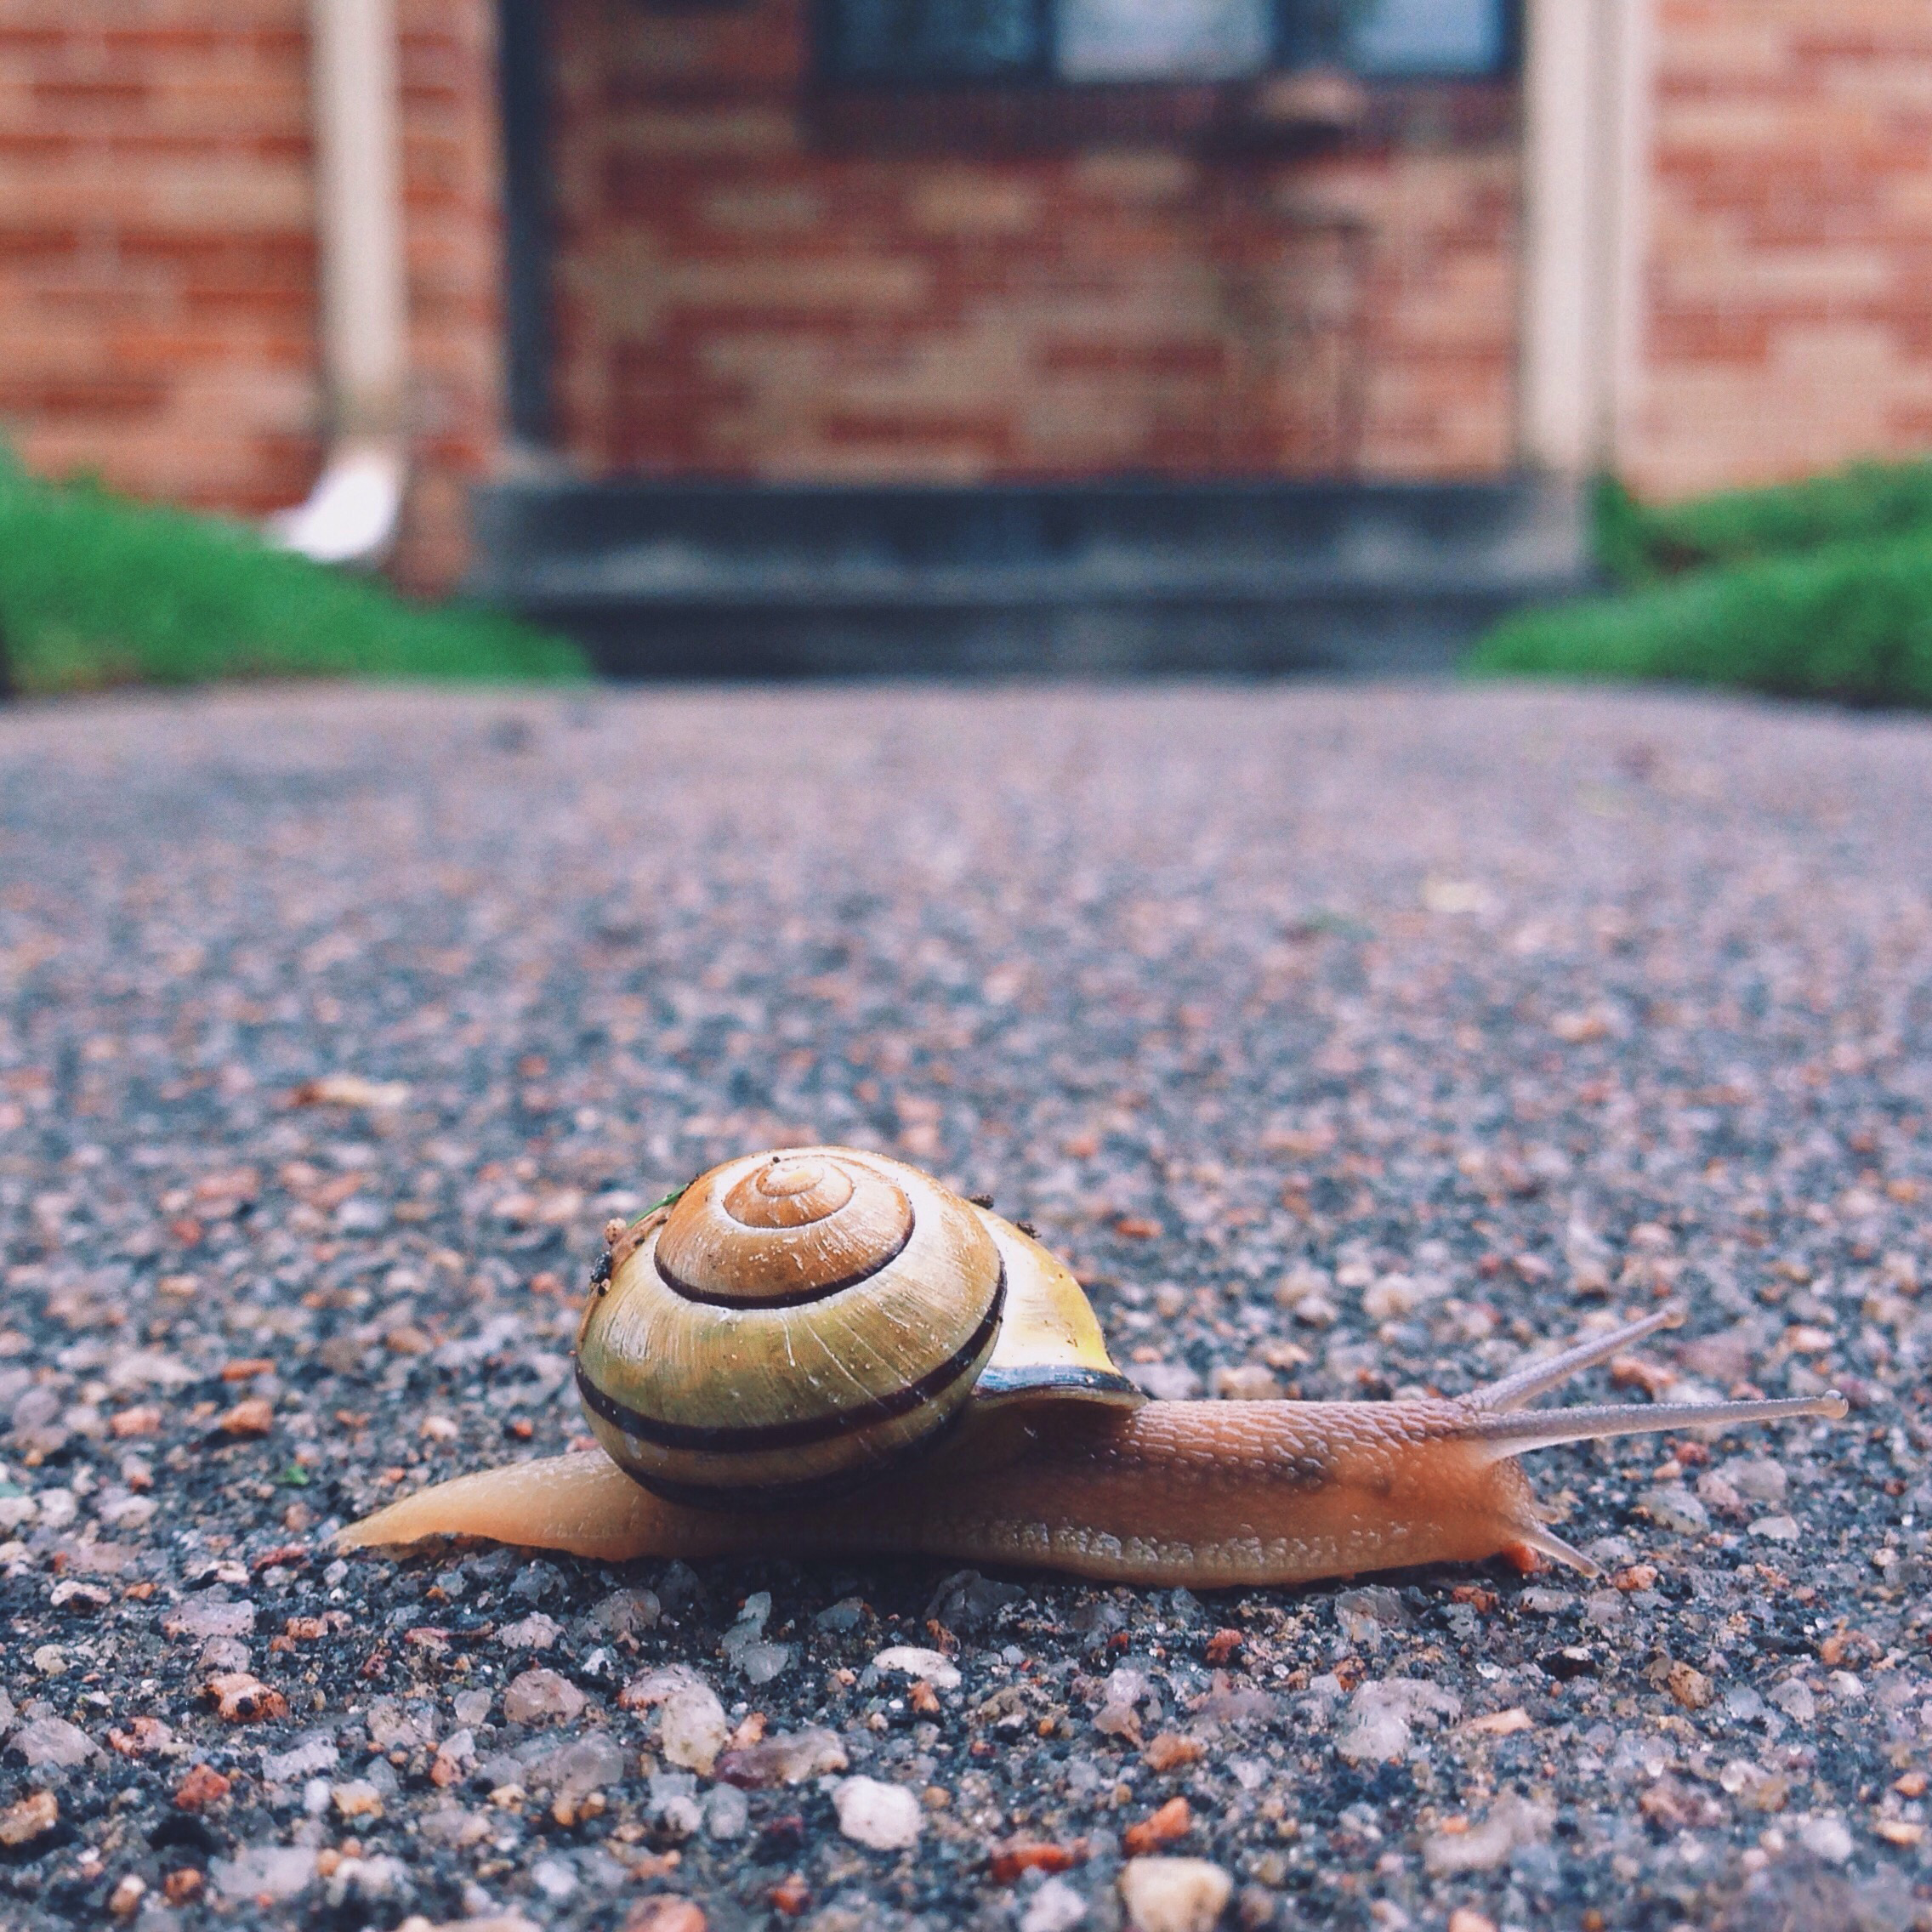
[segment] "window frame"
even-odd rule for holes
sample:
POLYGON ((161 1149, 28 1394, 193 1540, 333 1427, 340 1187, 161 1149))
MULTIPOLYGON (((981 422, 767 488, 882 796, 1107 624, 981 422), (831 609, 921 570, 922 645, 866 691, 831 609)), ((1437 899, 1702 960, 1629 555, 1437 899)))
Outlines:
MULTIPOLYGON (((1334 31, 1309 15, 1330 10, 1319 0, 1270 0, 1270 57, 1262 68, 1232 77, 1208 77, 1180 74, 1128 78, 1069 77, 1058 67, 1055 42, 1056 0, 1027 0, 1038 52, 1025 65, 988 72, 908 68, 863 72, 843 65, 835 58, 838 25, 847 0, 810 0, 808 20, 810 72, 814 88, 826 94, 945 94, 1020 89, 1075 95, 1107 90, 1218 89, 1251 84, 1268 75, 1315 65, 1347 65, 1325 52, 1321 42, 1334 31)), ((1500 14, 1497 59, 1488 69, 1377 68, 1357 77, 1370 88, 1470 88, 1514 82, 1520 72, 1522 46, 1522 0, 1493 0, 1500 14)))

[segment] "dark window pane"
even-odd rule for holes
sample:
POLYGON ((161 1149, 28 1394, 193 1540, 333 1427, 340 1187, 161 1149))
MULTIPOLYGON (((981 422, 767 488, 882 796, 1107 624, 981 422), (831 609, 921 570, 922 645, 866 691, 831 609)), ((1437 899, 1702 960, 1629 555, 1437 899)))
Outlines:
POLYGON ((1281 0, 1281 56, 1290 66, 1334 62, 1367 77, 1431 77, 1485 76, 1502 71, 1511 57, 1509 0, 1281 0))
POLYGON ((1038 0, 825 0, 822 18, 827 69, 844 78, 914 81, 995 77, 1037 70, 1043 60, 1038 0))
POLYGON ((1349 36, 1349 65, 1362 75, 1492 74, 1503 66, 1507 51, 1507 37, 1503 0, 1370 0, 1352 24, 1349 36))

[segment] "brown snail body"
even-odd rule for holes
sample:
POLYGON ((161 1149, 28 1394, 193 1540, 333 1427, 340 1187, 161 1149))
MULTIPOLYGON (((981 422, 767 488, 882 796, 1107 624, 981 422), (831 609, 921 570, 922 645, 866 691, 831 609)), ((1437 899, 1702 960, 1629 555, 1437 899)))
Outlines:
POLYGON ((1843 1398, 1527 1412, 1533 1399, 1677 1318, 1660 1310, 1460 1398, 1352 1403, 1146 1401, 1108 1360, 1097 1323, 1069 1271, 1020 1230, 903 1165, 850 1150, 821 1147, 753 1157, 702 1176, 674 1205, 613 1235, 579 1334, 579 1388, 602 1448, 458 1478, 394 1504, 342 1532, 349 1548, 459 1533, 599 1558, 918 1554, 1151 1585, 1288 1584, 1383 1569, 1541 1554, 1588 1571, 1590 1561, 1547 1530, 1516 1458, 1530 1449, 1592 1438, 1845 1412, 1843 1398), (812 1353, 804 1327, 835 1304, 850 1362, 812 1353), (872 1251, 856 1259, 837 1223, 849 1217, 872 1251), (868 1293, 885 1311, 874 1327, 855 1315, 868 1293), (940 1300, 928 1316, 908 1288, 940 1300))

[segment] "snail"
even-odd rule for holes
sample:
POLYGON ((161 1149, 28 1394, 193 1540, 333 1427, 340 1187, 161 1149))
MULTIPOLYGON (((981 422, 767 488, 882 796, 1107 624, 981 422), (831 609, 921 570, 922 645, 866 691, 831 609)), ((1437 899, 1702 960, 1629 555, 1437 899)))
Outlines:
POLYGON ((1843 1397, 1530 1411, 1531 1401, 1680 1317, 1665 1308, 1526 1367, 1464 1397, 1349 1402, 1149 1400, 1110 1360, 1097 1319, 1071 1272, 1027 1232, 910 1167, 869 1152, 821 1145, 726 1162, 628 1228, 613 1221, 577 1338, 577 1390, 600 1447, 462 1477, 402 1499, 341 1532, 343 1548, 406 1544, 435 1534, 467 1534, 597 1558, 917 1554, 1146 1585, 1288 1584, 1378 1570, 1509 1556, 1527 1569, 1544 1557, 1590 1573, 1593 1563, 1548 1528, 1516 1458, 1530 1450, 1583 1440, 1847 1412, 1843 1397))

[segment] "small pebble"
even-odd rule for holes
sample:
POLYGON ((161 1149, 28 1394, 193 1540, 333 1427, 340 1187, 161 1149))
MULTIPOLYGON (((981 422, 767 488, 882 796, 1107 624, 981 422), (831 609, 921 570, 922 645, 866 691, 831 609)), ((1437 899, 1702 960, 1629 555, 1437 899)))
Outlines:
POLYGON ((1798 1837, 1804 1848, 1824 1863, 1834 1866, 1844 1865, 1850 1857, 1855 1846, 1852 1836, 1845 1823, 1836 1816, 1823 1816, 1809 1819, 1799 1827, 1798 1837))
POLYGON ((669 1762, 710 1776, 730 1737, 730 1729, 719 1698, 708 1687, 701 1684, 678 1690, 665 1702, 661 1713, 658 1736, 660 1749, 669 1762))
POLYGON ((526 1725, 560 1719, 568 1721, 579 1716, 587 1704, 584 1694, 574 1685, 554 1671, 541 1668, 524 1672, 511 1680, 503 1691, 503 1709, 506 1723, 526 1725))
POLYGON ((1021 1908, 1018 1932, 1070 1932, 1084 1923, 1088 1916, 1088 1902, 1082 1894, 1063 1878, 1048 1877, 1021 1908))
POLYGON ((716 1761, 716 1776, 746 1789, 796 1784, 819 1775, 846 1770, 849 1758, 838 1734, 825 1727, 806 1727, 797 1732, 776 1732, 756 1742, 725 1751, 716 1761))
POLYGON ((557 1622, 539 1611, 515 1622, 504 1624, 497 1631, 498 1640, 510 1649, 547 1650, 554 1645, 562 1633, 557 1622))
POLYGON ((210 1678, 205 1688, 206 1695, 215 1703, 218 1714, 224 1721, 238 1724, 278 1721, 288 1715, 285 1696, 247 1672, 221 1672, 210 1678))
POLYGON ((937 1691, 957 1689, 962 1680, 960 1670, 942 1651, 909 1645, 894 1645, 880 1651, 872 1660, 873 1668, 883 1673, 899 1674, 929 1682, 937 1691))
POLYGON ((702 1805, 704 1829, 708 1838, 728 1842, 742 1837, 749 1826, 749 1804, 742 1789, 729 1783, 719 1783, 707 1794, 702 1805))
POLYGON ((258 1903, 264 1898, 276 1902, 298 1896, 316 1877, 317 1851, 304 1845, 253 1845, 241 1850, 231 1858, 215 1858, 209 1866, 208 1876, 216 1891, 231 1901, 258 1903))
POLYGON ((32 1770, 72 1767, 84 1763, 99 1753, 99 1747, 80 1728, 56 1716, 38 1717, 20 1726, 14 1734, 8 1747, 32 1770))
POLYGON ((577 1874, 570 1864, 562 1858, 552 1856, 537 1859, 531 1867, 531 1880, 544 1897, 555 1905, 571 1897, 579 1889, 577 1874))
POLYGON ((1365 1679, 1353 1693, 1335 1741, 1336 1753, 1351 1764, 1396 1761, 1406 1755, 1414 1726, 1455 1721, 1462 1713, 1460 1698, 1419 1679, 1365 1679))
POLYGON ((1792 1678, 1773 1685, 1766 1694, 1770 1701, 1792 1719, 1798 1724, 1810 1724, 1816 1716, 1816 1699, 1810 1688, 1800 1679, 1792 1678))
POLYGON ((254 1604, 246 1600, 230 1600, 225 1592, 208 1592, 189 1596, 169 1610, 162 1618, 162 1632, 170 1638, 190 1638, 202 1639, 244 1637, 253 1631, 257 1614, 254 1604))
POLYGON ((192 1812, 203 1810, 219 1803, 229 1794, 232 1784, 228 1777, 204 1764, 197 1764, 190 1769, 173 1792, 173 1804, 177 1809, 192 1812))
POLYGON ((0 1847, 18 1848, 28 1845, 53 1831, 59 1822, 59 1804, 53 1792, 43 1791, 29 1794, 0 1812, 0 1847))
POLYGON ((707 1932, 707 1916, 693 1899, 673 1895, 662 1895, 639 1901, 623 1922, 622 1932, 707 1932))
POLYGON ((916 1794, 906 1787, 883 1782, 866 1776, 850 1776, 841 1781, 832 1793, 841 1834, 876 1850, 906 1850, 918 1842, 923 1827, 922 1810, 916 1794))
POLYGON ((1133 1932, 1210 1932, 1220 1918, 1232 1893, 1232 1877, 1219 1865, 1202 1859, 1157 1856, 1133 1858, 1122 1868, 1117 1884, 1133 1932))
POLYGON ((272 1431, 274 1422, 273 1406, 268 1400, 259 1396, 247 1398, 234 1405, 221 1415, 215 1425, 219 1432, 228 1436, 240 1438, 263 1436, 272 1431))
POLYGON ((1426 1838, 1423 1846, 1424 1867, 1432 1876, 1443 1877, 1497 1868, 1521 1847, 1540 1842, 1550 1834, 1554 1816, 1548 1809, 1510 1793, 1495 1799, 1482 1821, 1460 1833, 1440 1832, 1426 1838))

